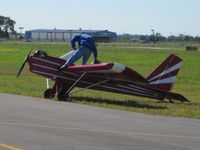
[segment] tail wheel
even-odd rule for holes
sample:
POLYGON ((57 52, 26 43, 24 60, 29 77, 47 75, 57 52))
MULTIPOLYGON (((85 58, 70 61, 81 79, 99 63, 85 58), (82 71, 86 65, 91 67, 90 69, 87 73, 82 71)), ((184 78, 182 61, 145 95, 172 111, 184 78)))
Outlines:
POLYGON ((53 98, 54 96, 53 92, 52 94, 52 89, 50 87, 49 89, 45 90, 44 94, 44 98, 49 99, 53 98))

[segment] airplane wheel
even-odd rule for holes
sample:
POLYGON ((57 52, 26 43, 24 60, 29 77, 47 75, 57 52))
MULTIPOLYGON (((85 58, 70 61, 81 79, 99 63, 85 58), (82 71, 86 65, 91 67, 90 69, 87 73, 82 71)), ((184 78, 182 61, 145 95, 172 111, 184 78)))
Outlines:
POLYGON ((69 101, 69 95, 65 95, 62 93, 58 93, 57 97, 59 101, 69 101))
POLYGON ((46 90, 45 90, 44 94, 44 98, 49 99, 53 98, 54 96, 52 93, 52 89, 48 89, 46 90))

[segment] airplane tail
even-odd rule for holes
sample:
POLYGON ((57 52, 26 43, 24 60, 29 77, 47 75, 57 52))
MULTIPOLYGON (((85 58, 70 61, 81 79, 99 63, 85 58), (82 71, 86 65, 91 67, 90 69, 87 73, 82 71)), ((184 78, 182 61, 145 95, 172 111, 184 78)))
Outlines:
POLYGON ((172 87, 172 86, 176 79, 176 75, 177 75, 180 68, 182 64, 182 59, 177 56, 173 54, 172 54, 166 58, 150 75, 145 79, 147 79, 149 83, 149 87, 154 88, 158 88, 165 91, 170 91, 172 87))

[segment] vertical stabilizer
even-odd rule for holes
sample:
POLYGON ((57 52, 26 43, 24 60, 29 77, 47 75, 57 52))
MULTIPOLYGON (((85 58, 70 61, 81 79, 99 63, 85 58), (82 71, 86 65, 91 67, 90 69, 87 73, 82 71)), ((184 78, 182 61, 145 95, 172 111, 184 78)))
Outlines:
POLYGON ((176 77, 180 68, 182 65, 182 59, 177 56, 173 54, 172 54, 166 58, 151 74, 147 77, 147 79, 149 83, 149 87, 156 88, 158 88, 162 90, 169 91, 171 90, 172 86, 176 79, 176 77))

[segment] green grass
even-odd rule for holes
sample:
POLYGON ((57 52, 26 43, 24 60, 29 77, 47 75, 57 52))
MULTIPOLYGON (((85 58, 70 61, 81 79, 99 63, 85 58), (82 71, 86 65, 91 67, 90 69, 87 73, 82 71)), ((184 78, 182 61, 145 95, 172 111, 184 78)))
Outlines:
MULTIPOLYGON (((156 45, 145 45, 147 47, 163 47, 170 48, 165 50, 151 49, 146 48, 142 45, 136 45, 136 47, 130 47, 124 48, 121 46, 112 46, 99 44, 98 48, 99 50, 99 59, 103 62, 115 62, 127 65, 133 69, 146 76, 156 67, 169 55, 173 53, 183 58, 184 62, 182 69, 181 69, 176 82, 172 91, 182 94, 189 99, 191 103, 187 104, 163 102, 150 99, 111 93, 88 90, 80 93, 74 94, 72 97, 72 102, 84 104, 123 110, 147 113, 150 114, 187 117, 194 118, 200 118, 200 60, 199 62, 200 52, 187 52, 180 49, 181 44, 159 43, 156 45), (170 50, 171 47, 178 49, 176 50, 170 50), (142 48, 137 48, 139 46, 142 48)), ((0 43, 0 92, 5 93, 10 93, 20 95, 27 95, 31 96, 42 97, 47 84, 44 79, 38 76, 31 74, 26 67, 19 78, 16 78, 16 73, 28 52, 32 49, 34 51, 38 49, 46 51, 49 55, 58 56, 64 54, 71 49, 69 44, 59 43, 38 43, 9 42, 5 43, 0 43)), ((90 63, 92 60, 92 56, 89 61, 90 63)))

